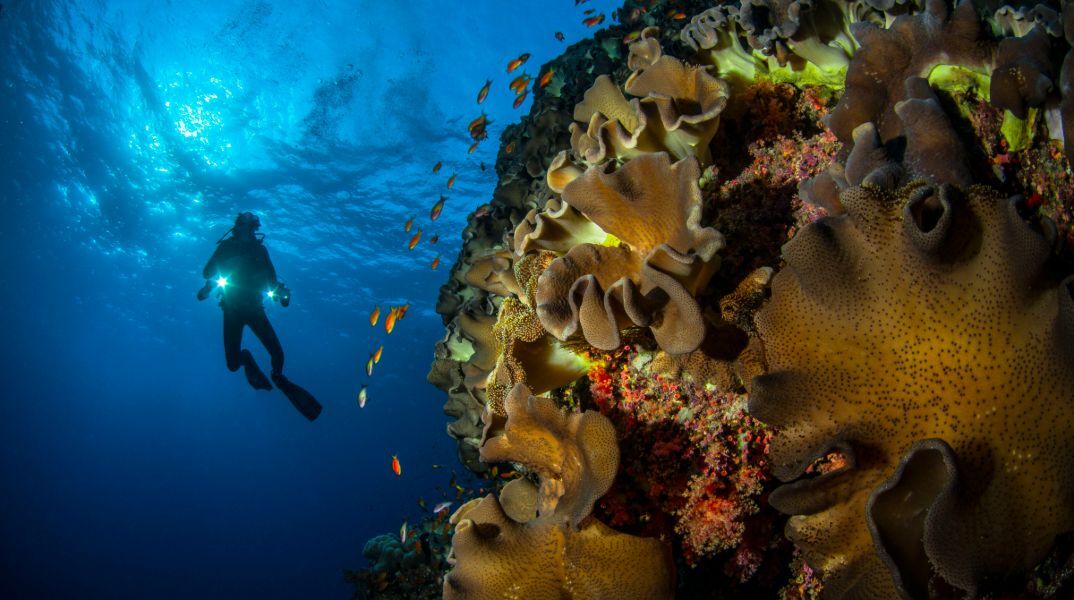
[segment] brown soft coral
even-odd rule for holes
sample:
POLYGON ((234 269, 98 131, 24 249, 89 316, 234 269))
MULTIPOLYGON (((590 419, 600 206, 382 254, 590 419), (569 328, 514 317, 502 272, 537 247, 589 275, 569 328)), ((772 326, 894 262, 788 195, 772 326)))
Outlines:
MULTIPOLYGON (((680 159, 692 155, 707 164, 710 156, 708 146, 718 127, 720 115, 726 106, 731 91, 727 83, 711 75, 706 68, 689 66, 674 58, 662 55, 652 29, 646 29, 647 34, 631 46, 631 64, 635 70, 626 83, 625 91, 636 98, 628 100, 610 77, 601 75, 585 93, 583 101, 575 106, 573 117, 576 123, 571 124, 571 144, 576 158, 594 166, 611 158, 625 160, 647 153, 665 151, 680 159)), ((554 189, 552 174, 563 161, 559 160, 549 170, 549 184, 554 189)))
POLYGON ((507 399, 507 420, 503 432, 486 440, 482 452, 483 460, 520 462, 537 475, 541 487, 520 481, 505 487, 499 499, 492 495, 462 506, 451 519, 456 528, 452 541, 452 570, 444 577, 444 599, 474 599, 511 597, 561 599, 673 598, 674 576, 668 550, 658 540, 618 534, 589 515, 594 501, 608 490, 617 471, 619 454, 615 429, 607 418, 594 411, 569 415, 562 413, 551 399, 533 397, 525 386, 518 385, 507 399))
POLYGON ((714 229, 700 226, 701 204, 698 163, 690 157, 671 165, 668 155, 662 153, 639 156, 611 174, 596 166, 566 186, 562 199, 619 241, 616 245, 580 244, 553 262, 538 279, 536 312, 547 331, 564 341, 580 330, 589 344, 608 351, 621 343, 620 330, 630 325, 650 328, 660 347, 677 355, 696 349, 704 336, 704 322, 695 295, 704 288, 720 261, 716 253, 723 245, 723 237, 714 229))
POLYGON ((845 93, 830 115, 828 124, 834 134, 845 143, 852 143, 852 132, 861 124, 871 121, 875 124, 882 142, 887 142, 901 134, 894 110, 895 104, 905 98, 903 82, 911 77, 927 77, 933 68, 940 65, 955 65, 984 74, 989 73, 994 44, 984 36, 974 6, 969 2, 962 2, 952 14, 945 0, 928 0, 925 12, 911 16, 903 15, 895 19, 887 30, 866 22, 852 24, 852 33, 862 45, 851 61, 847 72, 845 93))
POLYGON ((771 504, 792 515, 787 534, 804 548, 809 563, 825 573, 826 592, 837 597, 926 596, 932 573, 973 596, 986 575, 1028 570, 1044 557, 1057 535, 1074 529, 1074 277, 1057 287, 1045 268, 1055 236, 1047 221, 1028 222, 1019 215, 1021 205, 985 187, 928 186, 918 182, 892 191, 876 186, 848 188, 840 197, 846 214, 822 219, 804 229, 783 249, 787 267, 773 279, 771 301, 756 317, 770 372, 754 379, 750 412, 779 429, 770 449, 776 475, 785 481, 799 477, 816 460, 837 451, 846 463, 822 476, 787 485, 772 494, 771 504))

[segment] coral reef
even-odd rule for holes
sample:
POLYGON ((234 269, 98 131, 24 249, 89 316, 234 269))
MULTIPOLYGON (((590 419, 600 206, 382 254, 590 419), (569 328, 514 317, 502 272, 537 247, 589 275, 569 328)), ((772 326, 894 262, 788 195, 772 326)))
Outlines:
POLYGON ((525 477, 455 513, 455 566, 444 587, 445 597, 485 597, 508 585, 531 597, 670 596, 671 572, 654 538, 666 540, 677 564, 676 597, 1062 597, 1074 584, 1074 278, 1074 25, 1074 4, 872 0, 628 0, 616 14, 619 21, 540 69, 555 76, 538 90, 530 115, 503 131, 494 199, 469 219, 461 253, 437 304, 446 326, 429 379, 448 393, 449 432, 460 441, 460 456, 475 473, 517 468, 525 477), (612 573, 608 565, 629 561, 639 569, 612 573))

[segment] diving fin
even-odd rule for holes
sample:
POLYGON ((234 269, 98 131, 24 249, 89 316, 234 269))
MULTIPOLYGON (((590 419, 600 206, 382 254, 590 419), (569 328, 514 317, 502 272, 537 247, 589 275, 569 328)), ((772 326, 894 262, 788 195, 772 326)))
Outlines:
POLYGON ((322 410, 322 406, 311 393, 289 380, 281 374, 273 374, 272 379, 275 384, 285 395, 295 408, 310 421, 317 419, 322 410))
POLYGON ((272 390, 273 387, 268 378, 260 369, 249 350, 242 350, 242 361, 244 369, 244 373, 248 382, 253 388, 261 390, 272 390))

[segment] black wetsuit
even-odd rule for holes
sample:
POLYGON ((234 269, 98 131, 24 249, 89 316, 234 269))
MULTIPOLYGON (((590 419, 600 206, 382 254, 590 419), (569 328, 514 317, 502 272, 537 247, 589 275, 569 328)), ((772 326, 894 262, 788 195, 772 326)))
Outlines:
POLYGON ((276 334, 264 311, 263 302, 266 292, 278 288, 275 270, 265 246, 259 239, 243 240, 232 237, 219 243, 214 253, 203 269, 203 276, 207 279, 214 279, 221 276, 226 277, 228 282, 223 289, 220 305, 224 313, 224 347, 228 370, 235 372, 241 367, 256 368, 249 352, 242 350, 241 344, 244 326, 248 326, 270 354, 273 375, 281 374, 284 364, 284 353, 276 334))

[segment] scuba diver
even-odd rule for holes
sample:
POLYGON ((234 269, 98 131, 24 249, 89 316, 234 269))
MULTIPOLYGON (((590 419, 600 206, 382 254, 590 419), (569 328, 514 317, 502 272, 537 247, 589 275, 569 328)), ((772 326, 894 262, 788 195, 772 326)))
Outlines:
POLYGON ((289 380, 283 375, 284 355, 282 347, 263 307, 263 297, 268 297, 286 307, 290 304, 290 290, 277 279, 275 270, 263 241, 265 235, 255 233, 260 227, 260 219, 251 212, 243 212, 237 216, 234 226, 217 243, 217 248, 202 271, 207 283, 197 292, 198 301, 205 300, 214 289, 218 290, 223 316, 224 350, 228 369, 233 372, 242 367, 249 384, 256 389, 270 390, 274 387, 258 366, 249 350, 241 347, 243 328, 249 327, 271 356, 271 380, 306 418, 312 421, 318 417, 322 408, 318 401, 307 391, 289 380))

